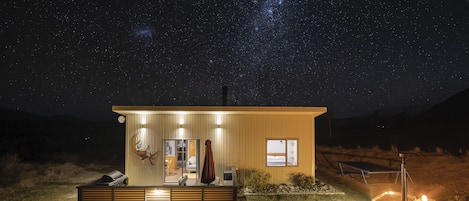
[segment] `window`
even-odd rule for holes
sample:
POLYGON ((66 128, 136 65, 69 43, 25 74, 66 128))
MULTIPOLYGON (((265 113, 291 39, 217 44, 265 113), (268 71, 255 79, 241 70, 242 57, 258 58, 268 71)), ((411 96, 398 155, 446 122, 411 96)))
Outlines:
POLYGON ((297 154, 298 140, 296 139, 267 139, 267 156, 266 160, 267 162, 267 166, 296 166, 298 165, 297 154))

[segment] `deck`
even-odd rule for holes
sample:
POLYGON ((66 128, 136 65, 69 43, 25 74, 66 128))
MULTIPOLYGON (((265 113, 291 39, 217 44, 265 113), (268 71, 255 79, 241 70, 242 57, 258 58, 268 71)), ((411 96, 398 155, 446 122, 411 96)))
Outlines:
POLYGON ((77 187, 78 191, 78 201, 183 201, 237 201, 237 191, 238 189, 236 172, 233 166, 232 171, 227 172, 231 177, 224 178, 227 180, 220 185, 218 178, 211 185, 199 184, 186 186, 187 176, 183 179, 179 179, 179 185, 146 186, 124 186, 120 185, 116 186, 110 186, 96 185, 96 181, 77 187))
POLYGON ((202 200, 211 201, 237 201, 237 186, 78 186, 78 201, 124 201, 122 200, 131 201, 183 201, 181 200, 190 201, 198 201, 202 200))

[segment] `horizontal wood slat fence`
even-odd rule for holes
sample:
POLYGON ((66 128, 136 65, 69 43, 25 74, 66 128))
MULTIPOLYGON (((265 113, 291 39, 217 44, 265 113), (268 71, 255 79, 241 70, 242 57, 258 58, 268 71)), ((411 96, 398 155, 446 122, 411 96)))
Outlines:
POLYGON ((124 186, 78 186, 78 201, 198 201, 202 200, 209 201, 237 201, 237 186, 159 186, 141 186, 143 187, 135 186, 130 187, 124 186))

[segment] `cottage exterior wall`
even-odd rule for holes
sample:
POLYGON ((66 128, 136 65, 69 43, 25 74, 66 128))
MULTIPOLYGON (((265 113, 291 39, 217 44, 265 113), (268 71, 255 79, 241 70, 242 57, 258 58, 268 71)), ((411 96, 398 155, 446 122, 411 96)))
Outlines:
POLYGON ((143 113, 138 114, 132 113, 126 114, 125 174, 129 177, 129 185, 163 185, 164 175, 164 139, 200 139, 200 151, 199 164, 203 164, 203 154, 205 150, 203 143, 206 139, 211 139, 217 177, 223 178, 223 170, 230 170, 233 165, 238 169, 249 168, 264 170, 272 175, 270 183, 288 183, 288 174, 294 172, 302 172, 309 175, 315 176, 315 140, 314 136, 315 124, 315 117, 319 114, 293 113, 284 114, 278 113, 236 113, 232 114, 214 113, 143 113), (266 139, 298 139, 298 166, 276 167, 266 167, 266 139), (142 160, 133 150, 132 138, 138 133, 141 143, 149 146, 148 150, 153 153, 159 151, 152 165, 148 159, 142 160))

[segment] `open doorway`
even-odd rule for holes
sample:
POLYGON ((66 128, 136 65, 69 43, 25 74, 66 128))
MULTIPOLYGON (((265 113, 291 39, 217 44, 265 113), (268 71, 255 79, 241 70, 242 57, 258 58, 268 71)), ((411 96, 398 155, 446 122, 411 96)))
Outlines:
POLYGON ((184 176, 188 177, 186 184, 189 185, 194 184, 198 180, 199 166, 200 168, 199 159, 199 151, 200 139, 165 139, 164 142, 165 147, 164 180, 164 184, 177 184, 180 178, 184 176))

